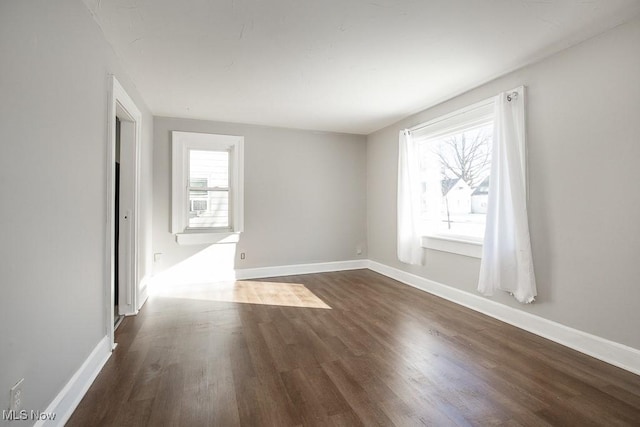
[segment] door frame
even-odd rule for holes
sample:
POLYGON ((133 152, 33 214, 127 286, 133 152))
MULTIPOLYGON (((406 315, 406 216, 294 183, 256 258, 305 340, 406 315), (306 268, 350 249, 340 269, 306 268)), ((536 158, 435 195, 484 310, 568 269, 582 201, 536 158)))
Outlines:
MULTIPOLYGON (((130 122, 134 126, 120 126, 132 134, 124 136, 133 139, 134 148, 133 152, 135 157, 132 162, 135 171, 131 174, 133 182, 125 182, 121 180, 120 185, 133 186, 133 203, 131 207, 131 214, 129 230, 130 248, 125 257, 120 256, 119 269, 128 269, 127 282, 119 284, 120 295, 126 294, 126 304, 118 309, 125 315, 134 315, 138 313, 139 281, 138 275, 139 259, 139 197, 142 115, 132 99, 114 76, 110 74, 109 81, 107 120, 107 177, 106 200, 107 215, 106 234, 106 253, 107 267, 105 285, 105 314, 106 330, 111 348, 115 348, 114 335, 114 288, 115 260, 114 253, 115 241, 114 237, 115 229, 115 184, 116 116, 123 122, 130 122)), ((125 228, 125 224, 121 224, 121 230, 125 228)))

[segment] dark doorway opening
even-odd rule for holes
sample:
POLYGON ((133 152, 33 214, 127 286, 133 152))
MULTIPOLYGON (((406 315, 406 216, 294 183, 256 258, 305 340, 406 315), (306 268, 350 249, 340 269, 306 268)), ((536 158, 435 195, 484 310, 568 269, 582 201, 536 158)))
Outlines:
POLYGON ((119 299, 119 268, 120 264, 119 259, 120 254, 119 247, 119 240, 120 229, 119 225, 120 211, 120 171, 121 123, 120 119, 116 117, 115 142, 115 191, 114 216, 115 220, 114 229, 114 293, 113 309, 114 319, 114 329, 118 327, 123 318, 120 314, 118 305, 119 299))

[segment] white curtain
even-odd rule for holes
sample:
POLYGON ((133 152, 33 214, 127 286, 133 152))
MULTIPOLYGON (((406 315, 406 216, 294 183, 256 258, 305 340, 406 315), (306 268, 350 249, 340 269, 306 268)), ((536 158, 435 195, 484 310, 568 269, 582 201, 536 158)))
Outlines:
POLYGON ((420 181, 415 178, 419 176, 419 163, 417 149, 409 130, 400 131, 399 140, 399 145, 397 219, 397 251, 398 259, 404 263, 418 265, 423 264, 423 249, 421 245, 420 220, 420 181))
POLYGON ((532 303, 537 296, 528 223, 524 158, 524 102, 522 88, 514 98, 511 92, 499 94, 496 98, 494 133, 488 207, 478 290, 483 295, 490 296, 498 289, 511 293, 520 303, 532 303))

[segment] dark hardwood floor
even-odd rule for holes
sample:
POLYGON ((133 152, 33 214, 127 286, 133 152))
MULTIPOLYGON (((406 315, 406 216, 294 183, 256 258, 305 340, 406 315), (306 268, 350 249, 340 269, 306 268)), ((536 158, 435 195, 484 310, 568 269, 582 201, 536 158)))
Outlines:
POLYGON ((369 270, 360 270, 178 288, 153 295, 138 316, 126 318, 115 336, 119 345, 69 421, 67 426, 176 426, 419 425, 595 426, 640 425, 640 377, 483 315, 399 283, 369 270))

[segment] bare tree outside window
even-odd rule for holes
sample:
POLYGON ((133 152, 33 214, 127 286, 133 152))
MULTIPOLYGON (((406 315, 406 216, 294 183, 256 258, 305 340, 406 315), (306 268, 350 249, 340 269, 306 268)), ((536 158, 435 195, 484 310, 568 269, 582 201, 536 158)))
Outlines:
POLYGON ((492 131, 486 127, 473 131, 469 131, 453 135, 442 140, 438 147, 437 154, 443 169, 443 175, 448 177, 461 179, 467 183, 471 189, 475 189, 486 177, 489 173, 491 162, 491 151, 492 131))

